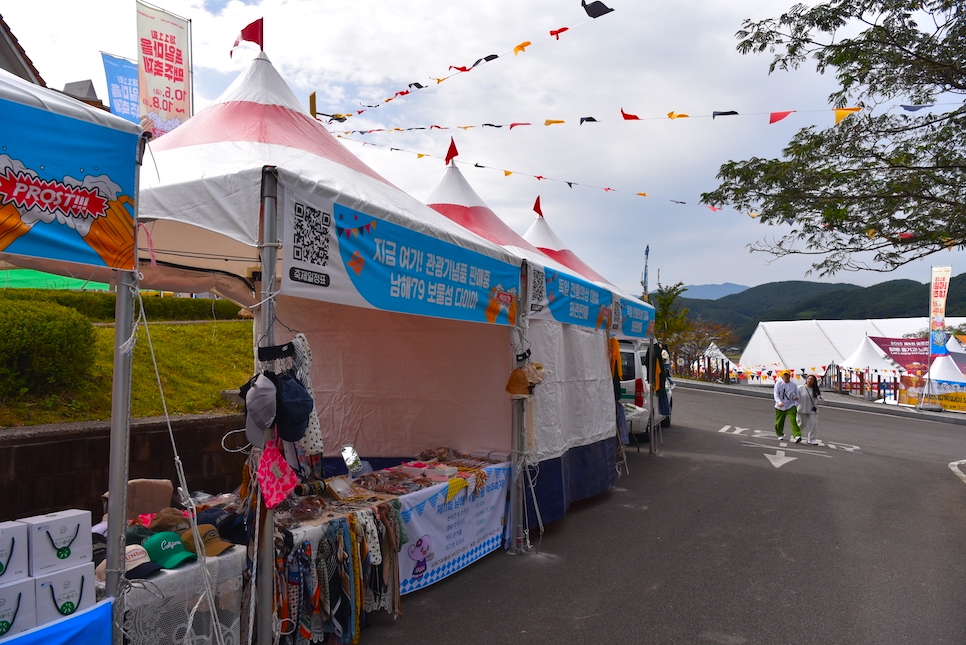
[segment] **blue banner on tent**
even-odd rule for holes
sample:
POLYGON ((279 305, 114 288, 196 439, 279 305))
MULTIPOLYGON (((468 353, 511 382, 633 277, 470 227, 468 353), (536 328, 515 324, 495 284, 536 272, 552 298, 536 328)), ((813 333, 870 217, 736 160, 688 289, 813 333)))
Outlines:
POLYGON ((622 319, 621 331, 625 336, 639 338, 647 338, 653 336, 654 314, 654 309, 643 302, 630 300, 625 298, 620 298, 621 310, 621 321, 622 319))
POLYGON ((461 320, 511 325, 515 323, 520 289, 520 271, 518 267, 392 223, 362 213, 336 203, 333 210, 335 231, 341 257, 354 287, 371 305, 379 309, 461 320))
POLYGON ((80 611, 72 615, 16 635, 12 640, 17 645, 104 645, 112 642, 112 600, 108 599, 99 603, 88 609, 80 611))
POLYGON ((546 267, 546 291, 552 317, 559 322, 600 329, 607 329, 610 323, 612 294, 609 290, 546 267))
POLYGON ((0 121, 3 133, 3 147, 0 151, 0 251, 12 254, 129 270, 134 269, 135 243, 134 199, 137 135, 0 99, 0 121))
POLYGON ((139 109, 138 70, 136 62, 123 58, 102 53, 102 57, 106 76, 111 113, 139 125, 139 109))

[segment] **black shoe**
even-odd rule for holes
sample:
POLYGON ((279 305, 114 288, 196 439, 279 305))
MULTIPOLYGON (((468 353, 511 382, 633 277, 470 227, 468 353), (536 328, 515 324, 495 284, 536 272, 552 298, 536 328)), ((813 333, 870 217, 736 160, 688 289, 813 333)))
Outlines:
POLYGON ((796 436, 794 439, 794 443, 801 443, 802 439, 801 436, 796 436))

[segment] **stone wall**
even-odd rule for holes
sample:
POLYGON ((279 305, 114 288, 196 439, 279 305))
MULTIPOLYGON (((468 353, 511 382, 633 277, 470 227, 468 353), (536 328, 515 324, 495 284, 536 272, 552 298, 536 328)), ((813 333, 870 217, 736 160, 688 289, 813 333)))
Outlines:
MULTIPOLYGON (((103 513, 102 494, 108 490, 110 440, 110 423, 105 421, 47 425, 0 429, 0 522, 70 508, 89 509, 96 523, 103 513)), ((244 428, 244 414, 225 415, 195 415, 171 418, 173 433, 190 491, 217 493, 232 491, 240 485, 244 454, 225 452, 221 439, 231 430, 244 428)), ((178 487, 172 444, 164 418, 132 419, 130 445, 129 478, 168 478, 178 487)), ((244 433, 237 433, 224 442, 230 449, 244 445, 244 433)))

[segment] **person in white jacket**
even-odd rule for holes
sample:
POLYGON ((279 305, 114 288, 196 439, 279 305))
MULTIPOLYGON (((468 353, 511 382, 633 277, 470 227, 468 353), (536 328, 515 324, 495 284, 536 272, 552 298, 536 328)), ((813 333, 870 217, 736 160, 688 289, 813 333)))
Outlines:
POLYGON ((815 376, 810 374, 806 379, 806 383, 798 387, 798 422, 805 435, 806 443, 816 446, 819 442, 816 436, 818 423, 818 403, 824 401, 815 376))
POLYGON ((798 388, 790 382, 790 375, 789 371, 782 371, 780 380, 776 381, 774 389, 775 411, 775 430, 780 440, 786 440, 787 438, 784 432, 785 418, 790 417, 791 428, 795 443, 801 443, 801 431, 797 420, 796 409, 798 401, 798 388))

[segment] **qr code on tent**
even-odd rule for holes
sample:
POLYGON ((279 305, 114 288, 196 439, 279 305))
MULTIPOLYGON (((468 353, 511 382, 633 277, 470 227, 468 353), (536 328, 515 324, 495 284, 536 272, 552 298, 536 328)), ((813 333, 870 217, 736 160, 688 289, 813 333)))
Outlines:
POLYGON ((531 290, 531 303, 541 303, 546 299, 545 276, 544 270, 543 271, 531 266, 531 282, 530 286, 531 290))
POLYGON ((329 232, 332 221, 331 214, 323 212, 310 206, 296 202, 294 206, 294 224, 293 259, 321 266, 326 266, 328 262, 329 244, 329 232))

